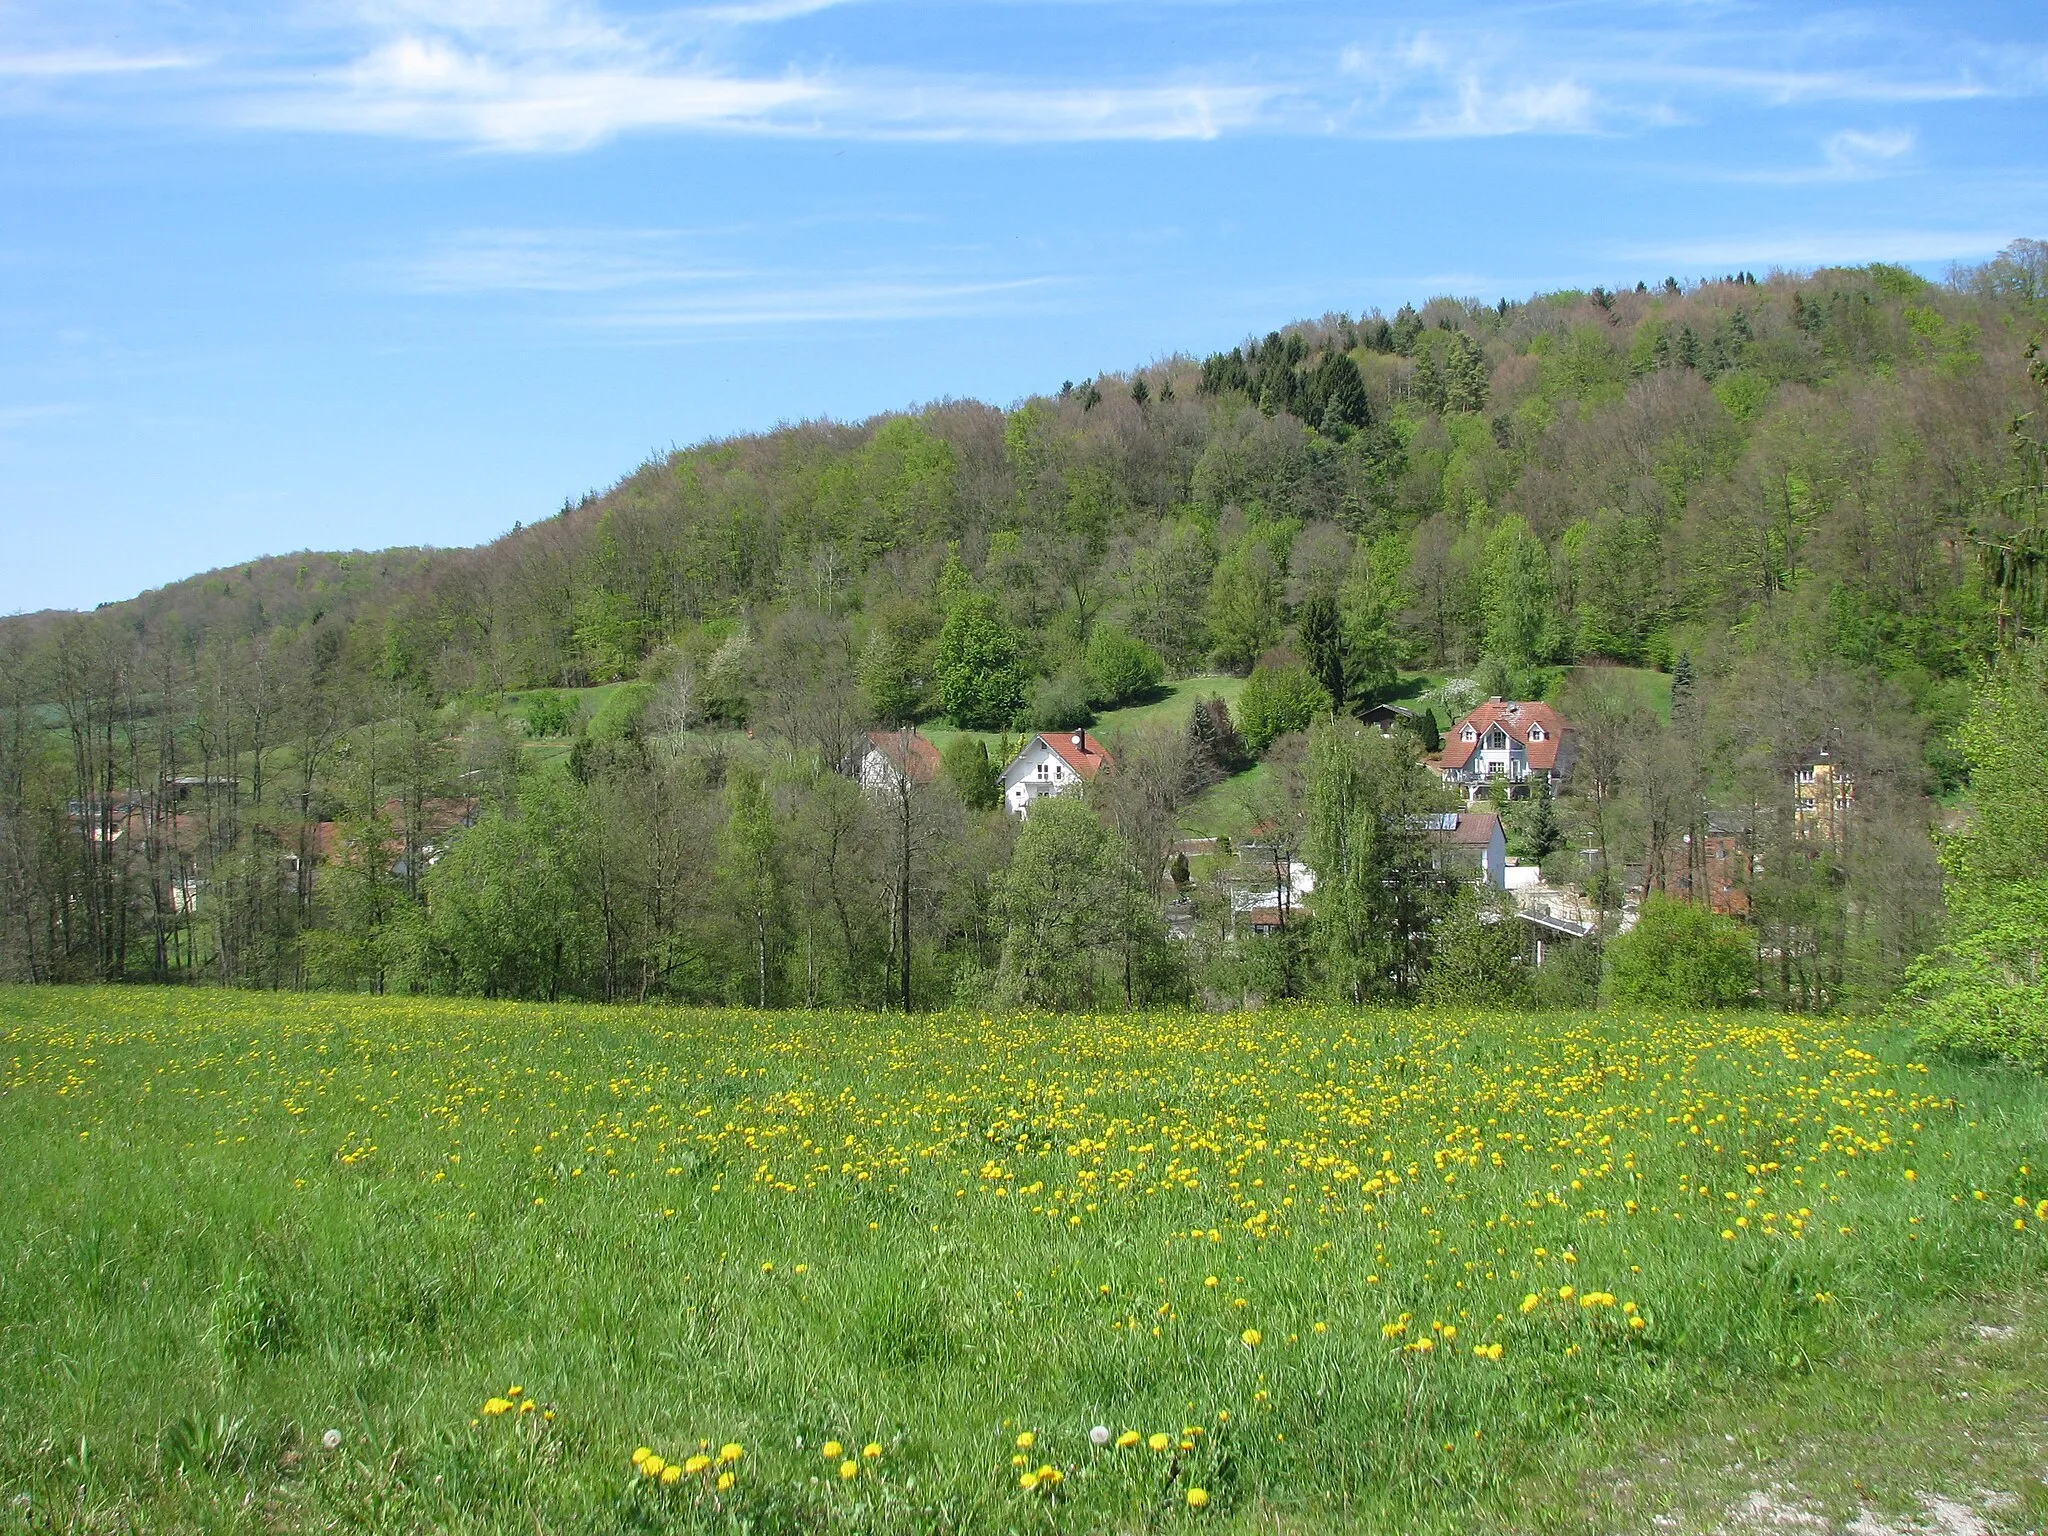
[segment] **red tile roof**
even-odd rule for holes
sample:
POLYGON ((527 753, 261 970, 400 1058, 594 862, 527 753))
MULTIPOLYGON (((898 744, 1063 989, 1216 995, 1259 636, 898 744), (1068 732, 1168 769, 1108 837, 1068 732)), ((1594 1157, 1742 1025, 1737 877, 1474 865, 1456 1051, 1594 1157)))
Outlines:
POLYGON ((1500 817, 1494 813, 1478 813, 1460 812, 1447 814, 1440 819, 1444 824, 1432 830, 1434 835, 1456 845, 1487 846, 1500 825, 1500 817))
POLYGON ((1104 766, 1113 766, 1114 760, 1096 739, 1084 731, 1074 732, 1041 732, 1037 736, 1083 780, 1092 779, 1104 766))
POLYGON ((1496 698, 1478 706, 1448 731, 1437 763, 1444 769, 1463 768, 1482 745, 1485 736, 1496 724, 1513 740, 1523 745, 1530 768, 1549 770, 1556 767, 1558 750, 1570 728, 1569 723, 1548 705, 1532 702, 1508 701, 1496 698), (1461 738, 1467 725, 1474 728, 1476 739, 1468 743, 1461 738), (1530 729, 1539 724, 1543 732, 1541 740, 1530 740, 1530 729))
POLYGON ((867 733, 871 744, 897 772, 904 774, 913 785, 927 785, 934 782, 940 770, 941 760, 938 750, 922 733, 914 730, 909 733, 907 766, 905 760, 904 732, 897 730, 878 730, 867 733))

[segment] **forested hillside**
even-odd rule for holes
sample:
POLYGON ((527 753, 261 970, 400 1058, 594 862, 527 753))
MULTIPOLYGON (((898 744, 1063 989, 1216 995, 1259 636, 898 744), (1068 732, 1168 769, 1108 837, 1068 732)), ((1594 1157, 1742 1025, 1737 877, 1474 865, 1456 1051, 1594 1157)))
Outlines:
POLYGON ((1717 815, 1740 827, 1757 864, 1744 918, 1762 998, 1813 1007, 1881 998, 1939 933, 1939 877, 1929 827, 1968 787, 1953 741, 1978 667, 2042 618, 2041 369, 2031 349, 2048 323, 2048 246, 2028 241, 1939 285, 1889 265, 1478 303, 1441 297, 1390 316, 1327 315, 1220 353, 1072 383, 1008 409, 956 401, 855 426, 816 422, 681 450, 484 548, 268 559, 83 615, 0 622, 0 973, 781 1002, 937 1002, 995 983, 1036 1002, 1415 992, 1488 969, 1435 964, 1456 942, 1484 948, 1464 897, 1437 891, 1411 953, 1362 955, 1392 921, 1351 868, 1333 784, 1365 785, 1391 845, 1431 796, 1429 775, 1329 721, 1381 699, 1427 697, 1426 733, 1485 695, 1551 699, 1579 731, 1579 767, 1541 829, 1507 806, 1517 853, 1579 857, 1555 876, 1618 910, 1628 882, 1671 890, 1717 815), (1291 835, 1334 893, 1270 945, 1198 921, 1187 943, 1164 939, 1160 870, 1193 805, 1235 792, 1269 837, 1291 835), (1236 706, 1111 741, 1125 766, 1086 809, 1017 828, 989 808, 983 753, 1016 728, 1071 728, 1201 673, 1251 675, 1236 706), (922 721, 950 736, 944 789, 881 806, 850 780, 870 727, 922 721), (1791 812, 1796 765, 1820 747, 1854 779, 1853 829, 1818 848, 1791 812))

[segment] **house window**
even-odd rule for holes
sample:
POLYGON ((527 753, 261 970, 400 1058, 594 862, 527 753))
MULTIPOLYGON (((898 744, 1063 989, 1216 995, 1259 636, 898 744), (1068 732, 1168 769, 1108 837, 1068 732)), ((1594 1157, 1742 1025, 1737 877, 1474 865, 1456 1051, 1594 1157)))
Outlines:
POLYGON ((1050 766, 1046 763, 1042 762, 1037 765, 1036 776, 1039 780, 1047 780, 1050 776, 1050 766))
POLYGON ((1462 731, 1462 738, 1465 742, 1469 743, 1476 740, 1476 732, 1472 727, 1468 726, 1462 731))
POLYGON ((1544 733, 1543 728, 1539 725, 1532 725, 1529 735, 1529 739, 1533 742, 1544 740, 1544 733))

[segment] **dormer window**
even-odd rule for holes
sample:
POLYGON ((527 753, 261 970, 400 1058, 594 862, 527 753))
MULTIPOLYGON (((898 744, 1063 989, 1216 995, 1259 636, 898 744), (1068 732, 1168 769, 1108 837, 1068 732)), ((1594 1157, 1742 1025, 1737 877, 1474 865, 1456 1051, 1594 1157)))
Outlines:
POLYGON ((1475 729, 1469 725, 1464 728, 1462 735, 1462 740, 1468 743, 1475 741, 1477 737, 1475 729))
POLYGON ((1541 742, 1544 738, 1545 734, 1540 724, 1536 724, 1531 727, 1529 734, 1529 739, 1533 742, 1541 742))

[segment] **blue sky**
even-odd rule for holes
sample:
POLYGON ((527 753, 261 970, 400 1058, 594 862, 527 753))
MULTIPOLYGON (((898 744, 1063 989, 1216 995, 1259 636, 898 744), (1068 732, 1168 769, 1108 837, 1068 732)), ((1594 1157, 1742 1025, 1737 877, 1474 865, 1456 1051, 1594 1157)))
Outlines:
POLYGON ((731 0, 686 6, 617 0, 0 1, 0 611, 88 605, 267 552, 482 540, 617 478, 653 450, 810 416, 851 418, 947 395, 1002 401, 1177 351, 1205 352, 1297 317, 1416 301, 1885 258, 1938 273, 2048 227, 2048 32, 2039 3, 1824 9, 1778 4, 1325 5, 1274 0, 948 0, 731 0))

